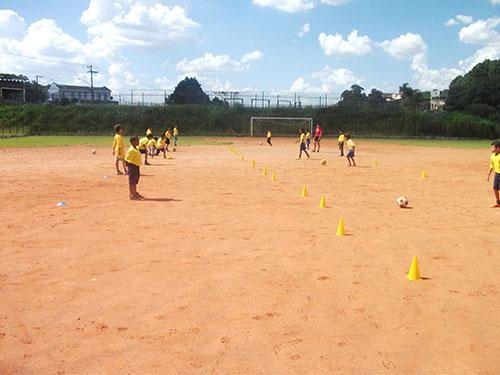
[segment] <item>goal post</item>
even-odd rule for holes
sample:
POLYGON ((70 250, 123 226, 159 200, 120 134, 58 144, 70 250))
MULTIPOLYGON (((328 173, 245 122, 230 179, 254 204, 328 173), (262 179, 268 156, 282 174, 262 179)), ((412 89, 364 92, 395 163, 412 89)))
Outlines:
POLYGON ((287 134, 293 134, 301 128, 309 129, 310 132, 313 133, 313 118, 303 118, 281 117, 251 117, 250 122, 250 136, 261 135, 259 134, 265 135, 268 129, 272 132, 284 133, 283 129, 288 129, 292 130, 287 134), (260 129, 262 133, 259 131, 260 129))

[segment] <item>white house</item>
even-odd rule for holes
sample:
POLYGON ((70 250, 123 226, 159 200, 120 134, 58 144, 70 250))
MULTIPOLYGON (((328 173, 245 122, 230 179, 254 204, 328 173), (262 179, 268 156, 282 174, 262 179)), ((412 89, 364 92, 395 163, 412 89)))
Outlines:
MULTIPOLYGON (((62 85, 54 82, 49 86, 48 93, 48 101, 58 101, 64 98, 70 100, 75 100, 83 103, 88 102, 92 102, 92 91, 90 86, 86 86, 62 85)), ((111 90, 105 87, 93 87, 94 102, 99 103, 112 101, 111 90)))
POLYGON ((446 100, 449 90, 439 90, 435 89, 431 91, 430 108, 433 111, 440 110, 444 108, 446 100))

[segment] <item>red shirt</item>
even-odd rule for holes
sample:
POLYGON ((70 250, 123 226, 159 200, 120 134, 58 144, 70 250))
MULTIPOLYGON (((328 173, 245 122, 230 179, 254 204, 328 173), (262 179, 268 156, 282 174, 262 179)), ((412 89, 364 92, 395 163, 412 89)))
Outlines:
POLYGON ((315 137, 321 138, 322 136, 322 129, 323 128, 319 127, 315 129, 315 137))

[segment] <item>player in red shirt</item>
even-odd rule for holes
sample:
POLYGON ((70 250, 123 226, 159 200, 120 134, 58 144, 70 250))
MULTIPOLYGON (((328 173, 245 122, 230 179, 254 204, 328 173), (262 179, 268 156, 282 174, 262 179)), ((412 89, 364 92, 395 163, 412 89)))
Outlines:
POLYGON ((320 150, 320 143, 322 136, 323 131, 319 124, 316 124, 316 127, 314 131, 314 144, 313 151, 311 152, 316 152, 316 145, 317 147, 317 152, 321 151, 320 150))

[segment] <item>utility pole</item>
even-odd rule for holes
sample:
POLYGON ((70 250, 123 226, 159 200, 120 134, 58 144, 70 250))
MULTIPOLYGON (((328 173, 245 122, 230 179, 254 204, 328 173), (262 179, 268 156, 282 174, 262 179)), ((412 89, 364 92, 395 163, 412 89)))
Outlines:
POLYGON ((39 102, 38 98, 39 90, 39 78, 43 78, 43 76, 41 75, 35 75, 36 86, 36 90, 33 90, 33 99, 35 103, 37 103, 39 102))
POLYGON ((88 65, 90 66, 87 66, 88 71, 86 72, 90 74, 91 86, 91 102, 94 103, 94 96, 93 79, 93 75, 98 73, 98 71, 92 69, 94 68, 93 65, 88 65))
POLYGON ((36 81, 37 86, 39 83, 39 78, 43 78, 45 76, 39 75, 35 75, 36 81))

